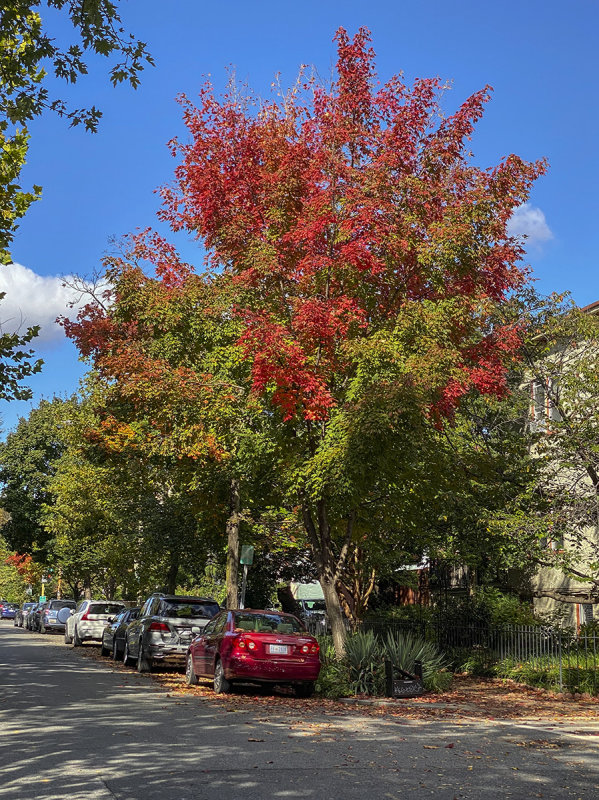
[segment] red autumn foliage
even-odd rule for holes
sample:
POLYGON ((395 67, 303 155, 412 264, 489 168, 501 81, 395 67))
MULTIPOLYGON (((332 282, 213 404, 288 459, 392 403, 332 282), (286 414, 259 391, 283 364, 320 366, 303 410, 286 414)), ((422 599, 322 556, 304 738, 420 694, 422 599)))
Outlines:
MULTIPOLYGON (((253 391, 270 392, 273 403, 281 408, 284 418, 326 419, 355 368, 348 345, 393 327, 415 305, 450 318, 450 330, 423 358, 428 367, 435 358, 452 364, 451 369, 428 370, 425 389, 436 417, 450 415, 462 396, 471 389, 501 395, 505 390, 506 364, 520 344, 517 330, 489 324, 495 310, 527 277, 518 263, 524 251, 505 228, 514 208, 526 200, 533 180, 545 170, 544 161, 530 164, 511 154, 490 170, 471 165, 468 143, 491 92, 488 86, 468 98, 454 114, 443 116, 439 103, 440 79, 418 79, 410 88, 396 75, 383 85, 377 84, 369 32, 362 28, 352 40, 342 28, 335 35, 338 48, 337 79, 329 89, 312 80, 301 81, 281 102, 253 103, 231 91, 218 100, 209 84, 201 89, 198 108, 182 97, 190 143, 171 142, 172 152, 180 158, 174 187, 163 189, 164 206, 161 215, 176 230, 188 231, 204 241, 213 268, 231 274, 241 294, 237 312, 245 325, 240 344, 252 364, 253 391)), ((137 331, 134 316, 115 322, 106 308, 94 302, 83 310, 77 323, 64 322, 67 334, 75 338, 83 355, 92 357, 101 372, 121 380, 133 372, 137 331)), ((149 262, 165 292, 183 290, 192 270, 163 238, 149 230, 133 238, 132 259, 149 262)))
POLYGON ((455 322, 445 346, 453 350, 454 369, 428 388, 441 415, 449 414, 468 389, 499 394, 505 391, 505 363, 519 345, 517 331, 488 326, 493 310, 526 280, 518 263, 523 251, 519 242, 508 236, 506 225, 515 207, 526 201, 532 181, 544 171, 544 162, 529 164, 512 154, 490 170, 472 166, 467 143, 489 97, 489 86, 471 96, 455 113, 442 119, 438 98, 441 87, 439 79, 418 79, 410 89, 396 76, 382 86, 377 85, 368 31, 362 28, 352 40, 342 28, 336 35, 338 48, 337 79, 329 90, 310 80, 298 86, 282 102, 262 103, 256 109, 232 92, 217 100, 209 84, 202 89, 197 109, 183 97, 184 117, 191 139, 184 144, 173 141, 172 150, 180 159, 174 188, 165 188, 163 216, 175 230, 187 230, 205 241, 213 267, 231 272, 245 298, 238 309, 246 327, 241 342, 253 365, 253 386, 258 393, 273 389, 272 399, 288 420, 297 414, 307 419, 324 419, 340 400, 337 390, 352 367, 345 342, 365 339, 381 329, 391 328, 409 305, 455 303, 455 322))
POLYGON ((15 553, 5 559, 5 563, 14 567, 20 576, 29 583, 33 583, 35 579, 35 573, 37 568, 30 554, 19 554, 15 553))

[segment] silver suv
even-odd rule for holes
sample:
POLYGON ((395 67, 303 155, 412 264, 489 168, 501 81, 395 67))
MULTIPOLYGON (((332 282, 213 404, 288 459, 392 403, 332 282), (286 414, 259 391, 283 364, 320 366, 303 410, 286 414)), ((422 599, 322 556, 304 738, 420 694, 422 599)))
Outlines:
POLYGON ((207 624, 220 610, 218 603, 211 598, 158 594, 153 594, 144 604, 137 619, 126 628, 123 658, 125 664, 136 664, 138 672, 149 672, 155 662, 171 661, 181 664, 185 663, 188 648, 193 635, 203 629, 207 624))
POLYGON ((116 601, 88 600, 81 600, 75 609, 71 610, 70 615, 66 620, 64 635, 65 644, 71 644, 75 647, 80 646, 86 640, 101 640, 105 625, 125 607, 124 603, 116 601))

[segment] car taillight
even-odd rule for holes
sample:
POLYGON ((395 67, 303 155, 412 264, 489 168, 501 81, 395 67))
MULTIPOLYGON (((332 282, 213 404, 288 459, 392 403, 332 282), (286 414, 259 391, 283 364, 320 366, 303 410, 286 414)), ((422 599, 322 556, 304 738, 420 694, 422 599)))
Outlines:
POLYGON ((149 631, 162 632, 169 632, 170 630, 167 624, 162 622, 157 622, 155 621, 150 624, 149 631))
POLYGON ((236 644, 239 649, 246 649, 252 651, 256 650, 257 644, 254 640, 246 638, 241 638, 237 640, 236 644))
POLYGON ((82 620, 87 620, 89 619, 88 614, 89 614, 89 610, 87 610, 82 614, 81 619, 82 620))
POLYGON ((301 653, 310 653, 315 654, 319 652, 319 646, 317 642, 310 644, 304 644, 301 648, 301 653))

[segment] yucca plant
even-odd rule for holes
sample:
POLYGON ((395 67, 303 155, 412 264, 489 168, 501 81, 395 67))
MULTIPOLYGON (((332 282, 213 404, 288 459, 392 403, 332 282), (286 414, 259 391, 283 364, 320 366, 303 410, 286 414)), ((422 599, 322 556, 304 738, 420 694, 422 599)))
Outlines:
POLYGON ((380 642, 372 631, 356 633, 348 637, 345 646, 345 660, 348 666, 351 690, 356 694, 376 694, 382 678, 382 663, 380 642))
POLYGON ((420 637, 409 632, 392 634, 390 631, 383 643, 384 657, 390 660, 394 666, 407 672, 413 674, 416 661, 421 661, 423 668, 423 675, 425 687, 436 673, 444 669, 446 665, 444 658, 433 643, 427 641, 420 637))

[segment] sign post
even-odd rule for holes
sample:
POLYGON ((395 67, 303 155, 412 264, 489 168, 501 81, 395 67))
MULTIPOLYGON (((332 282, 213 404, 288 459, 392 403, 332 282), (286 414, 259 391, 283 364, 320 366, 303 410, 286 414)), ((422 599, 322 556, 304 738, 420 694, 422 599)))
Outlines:
POLYGON ((247 584, 248 569, 253 563, 254 551, 254 547, 249 545, 242 545, 240 559, 240 563, 244 567, 241 594, 239 605, 240 610, 245 608, 245 599, 247 584))

